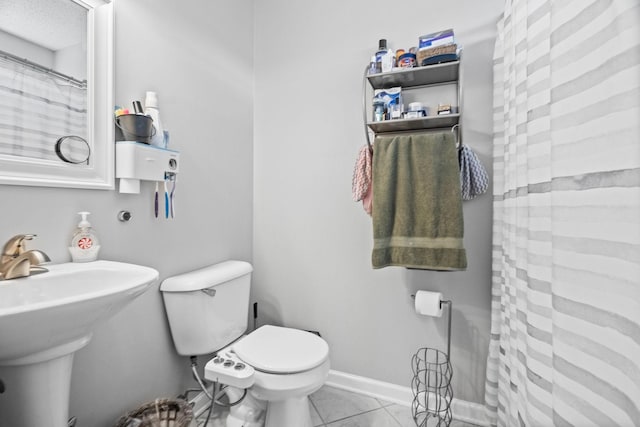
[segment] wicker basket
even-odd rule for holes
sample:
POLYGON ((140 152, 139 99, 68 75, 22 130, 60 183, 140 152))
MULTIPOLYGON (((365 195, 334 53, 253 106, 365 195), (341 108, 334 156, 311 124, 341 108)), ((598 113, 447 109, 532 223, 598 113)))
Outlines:
POLYGON ((453 43, 455 44, 450 44, 436 47, 419 50, 417 54, 417 62, 418 66, 422 64, 422 61, 433 56, 447 54, 456 53, 457 48, 457 44, 453 43))
POLYGON ((147 403, 121 417, 117 422, 115 427, 188 427, 193 417, 192 407, 186 401, 178 399, 156 399, 155 401, 147 403))

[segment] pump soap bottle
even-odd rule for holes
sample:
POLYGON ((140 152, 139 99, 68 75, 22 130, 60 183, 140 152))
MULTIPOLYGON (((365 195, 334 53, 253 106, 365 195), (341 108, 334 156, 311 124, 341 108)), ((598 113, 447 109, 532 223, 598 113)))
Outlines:
POLYGON ((100 247, 97 237, 87 219, 89 212, 77 212, 82 217, 73 235, 69 249, 73 262, 85 262, 96 261, 100 247))

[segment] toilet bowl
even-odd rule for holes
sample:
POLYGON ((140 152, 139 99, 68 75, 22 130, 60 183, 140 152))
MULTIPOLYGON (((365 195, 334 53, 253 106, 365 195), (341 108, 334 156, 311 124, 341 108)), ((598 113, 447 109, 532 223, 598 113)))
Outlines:
MULTIPOLYGON (((165 279, 160 286, 175 348, 180 355, 189 356, 216 354, 205 366, 205 378, 226 384, 237 385, 234 378, 222 372, 220 360, 231 360, 229 367, 232 376, 239 371, 244 376, 239 386, 248 388, 248 393, 257 400, 266 402, 266 416, 265 427, 311 427, 308 396, 320 388, 327 379, 330 364, 328 343, 318 336, 302 330, 269 325, 265 325, 246 335, 249 304, 251 264, 240 261, 228 261, 165 279)), ((255 413, 255 411, 236 408, 234 413, 255 413)), ((228 422, 229 427, 239 425, 228 422)))
MULTIPOLYGON (((311 427, 308 396, 320 388, 326 380, 330 367, 328 345, 324 340, 311 333, 295 329, 265 325, 244 337, 217 354, 236 359, 254 368, 254 382, 248 391, 253 397, 267 403, 266 419, 265 423, 266 427, 284 426, 311 427)), ((209 376, 208 370, 215 368, 213 358, 205 367, 205 377, 209 376)), ((242 402, 236 412, 243 413, 249 412, 242 408, 242 402)), ((236 417, 231 413, 230 418, 236 417)))

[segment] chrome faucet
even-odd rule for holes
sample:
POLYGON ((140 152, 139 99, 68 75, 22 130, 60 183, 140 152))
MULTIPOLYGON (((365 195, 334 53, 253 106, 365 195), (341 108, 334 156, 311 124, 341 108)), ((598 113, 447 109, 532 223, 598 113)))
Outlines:
POLYGON ((47 269, 38 266, 51 260, 44 252, 37 250, 26 250, 26 245, 25 240, 31 240, 37 235, 33 234, 21 234, 11 238, 5 243, 0 260, 0 280, 7 280, 16 278, 29 276, 33 273, 46 272, 47 269))

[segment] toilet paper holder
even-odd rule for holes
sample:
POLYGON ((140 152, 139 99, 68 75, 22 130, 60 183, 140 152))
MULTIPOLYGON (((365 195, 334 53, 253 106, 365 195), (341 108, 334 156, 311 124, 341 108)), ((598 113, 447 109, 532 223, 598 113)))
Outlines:
MULTIPOLYGON (((450 353, 451 333, 452 311, 452 300, 440 300, 440 308, 442 309, 444 304, 448 305, 447 310, 448 319, 447 322, 447 355, 450 359, 450 353)), ((411 298, 414 299, 416 298, 415 294, 411 294, 411 298)))
MULTIPOLYGON (((453 396, 452 383, 452 367, 450 359, 452 300, 440 300, 439 304, 441 310, 446 303, 447 307, 447 353, 428 347, 420 348, 412 357, 412 369, 414 374, 411 385, 413 395, 412 406, 412 415, 417 427, 431 426, 436 427, 448 427, 452 420, 451 404, 453 396), (436 419, 436 424, 429 422, 429 418, 436 419)), ((415 295, 410 296, 415 299, 415 295)))

